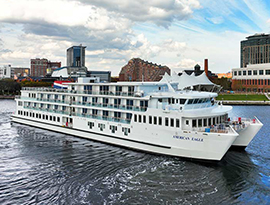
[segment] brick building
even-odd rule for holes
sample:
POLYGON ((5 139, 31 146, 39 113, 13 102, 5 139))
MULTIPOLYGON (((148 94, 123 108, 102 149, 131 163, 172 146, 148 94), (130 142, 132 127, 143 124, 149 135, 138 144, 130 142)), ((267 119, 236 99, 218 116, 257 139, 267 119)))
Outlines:
POLYGON ((246 68, 238 68, 232 69, 232 75, 233 73, 232 82, 232 89, 237 91, 258 92, 270 92, 270 63, 266 63, 268 64, 259 64, 249 65, 248 64, 246 68))
POLYGON ((139 58, 134 58, 130 60, 129 60, 128 64, 123 67, 122 68, 120 73, 119 74, 119 81, 159 81, 165 73, 166 71, 169 75, 170 73, 170 69, 166 66, 157 65, 147 61, 142 60, 139 58))
POLYGON ((48 60, 43 58, 44 59, 37 58, 35 59, 31 59, 31 76, 45 76, 47 73, 47 69, 49 69, 53 70, 57 68, 61 67, 61 62, 52 62, 48 60))

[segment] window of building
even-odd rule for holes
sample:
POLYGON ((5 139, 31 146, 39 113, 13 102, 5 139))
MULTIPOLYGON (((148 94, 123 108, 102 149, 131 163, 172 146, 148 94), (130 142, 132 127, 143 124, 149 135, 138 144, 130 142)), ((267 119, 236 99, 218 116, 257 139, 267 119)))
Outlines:
POLYGON ((238 75, 241 76, 242 74, 242 72, 240 71, 238 71, 238 75))
POLYGON ((257 70, 253 70, 253 75, 257 75, 257 70))
POLYGON ((252 75, 252 71, 250 70, 248 70, 248 75, 252 75))
POLYGON ((265 70, 265 74, 268 75, 270 75, 270 70, 265 70))
POLYGON ((246 76, 246 71, 243 71, 243 75, 246 76))
POLYGON ((259 75, 264 75, 264 70, 259 70, 259 75))
POLYGON ((237 71, 234 71, 234 76, 237 76, 237 71))
POLYGON ((165 119, 165 126, 169 126, 169 121, 167 117, 165 119))

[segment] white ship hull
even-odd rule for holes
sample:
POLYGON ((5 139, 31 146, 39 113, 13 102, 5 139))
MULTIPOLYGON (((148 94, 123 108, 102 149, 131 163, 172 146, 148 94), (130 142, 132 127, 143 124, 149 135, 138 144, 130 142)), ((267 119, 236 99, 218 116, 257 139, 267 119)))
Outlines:
MULTIPOLYGON (((217 161, 221 160, 237 137, 238 133, 226 134, 219 133, 191 132, 184 131, 172 132, 160 129, 151 130, 151 132, 147 131, 147 127, 142 127, 136 131, 133 126, 133 131, 129 136, 125 136, 117 134, 113 134, 107 129, 102 132, 90 130, 83 126, 84 123, 86 125, 87 118, 77 117, 73 118, 74 122, 73 128, 65 127, 58 123, 43 122, 43 120, 31 119, 23 118, 19 116, 13 115, 11 121, 40 128, 72 135, 84 138, 107 143, 115 145, 154 153, 180 157, 207 160, 212 160, 217 161)), ((100 120, 96 120, 97 124, 100 120)), ((101 119, 100 122, 105 123, 101 119)), ((117 126, 121 126, 119 122, 117 126)))
POLYGON ((235 146, 244 148, 248 146, 249 144, 259 131, 263 125, 256 117, 256 122, 254 123, 250 123, 249 126, 246 127, 246 129, 242 129, 236 132, 240 135, 236 138, 236 139, 232 146, 235 146))

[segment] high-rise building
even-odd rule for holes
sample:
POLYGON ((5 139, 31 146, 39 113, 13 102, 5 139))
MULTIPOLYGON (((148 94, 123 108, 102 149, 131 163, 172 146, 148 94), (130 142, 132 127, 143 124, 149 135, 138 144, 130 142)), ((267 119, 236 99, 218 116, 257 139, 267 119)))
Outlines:
POLYGON ((67 66, 70 67, 85 67, 85 50, 86 46, 79 45, 81 46, 73 46, 67 49, 67 66))
POLYGON ((53 70, 57 68, 61 67, 61 62, 52 62, 48 60, 43 58, 44 59, 37 58, 35 59, 31 59, 31 76, 45 76, 47 73, 47 69, 49 68, 53 70))
POLYGON ((240 66, 241 68, 246 67, 251 64, 259 64, 270 63, 270 34, 266 34, 262 33, 263 34, 257 34, 250 36, 246 37, 246 40, 241 41, 241 57, 240 66))

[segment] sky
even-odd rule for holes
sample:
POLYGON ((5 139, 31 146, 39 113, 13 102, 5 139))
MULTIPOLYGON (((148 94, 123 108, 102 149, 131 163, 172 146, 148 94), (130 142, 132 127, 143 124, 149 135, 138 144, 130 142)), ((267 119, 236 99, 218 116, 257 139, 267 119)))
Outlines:
POLYGON ((0 0, 0 66, 6 65, 30 67, 30 58, 46 58, 51 61, 62 61, 62 66, 66 66, 66 49, 74 45, 86 45, 86 65, 89 70, 100 70, 111 71, 113 76, 117 76, 123 66, 132 58, 140 58, 155 63, 167 66, 176 72, 186 69, 191 69, 198 63, 202 68, 205 57, 209 62, 209 70, 216 73, 227 72, 240 66, 240 41, 256 33, 270 33, 270 0, 264 0, 152 0, 26 0, 0 0))

